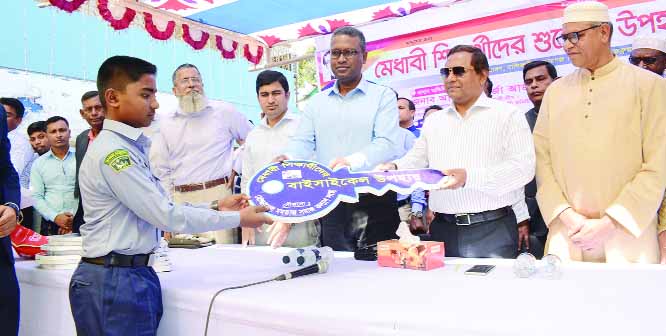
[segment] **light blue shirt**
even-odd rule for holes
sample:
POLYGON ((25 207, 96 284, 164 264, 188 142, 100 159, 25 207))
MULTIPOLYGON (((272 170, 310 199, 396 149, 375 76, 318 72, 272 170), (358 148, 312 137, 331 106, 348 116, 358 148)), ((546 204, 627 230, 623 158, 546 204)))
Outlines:
POLYGON ((78 199, 74 195, 74 190, 76 175, 76 163, 74 150, 70 148, 63 159, 57 157, 50 151, 36 159, 32 165, 30 176, 30 185, 34 202, 34 206, 41 215, 48 221, 53 221, 58 214, 68 212, 74 215, 78 207, 78 199))
MULTIPOLYGON (((424 190, 421 189, 417 189, 410 195, 397 194, 397 200, 400 201, 405 200, 411 196, 410 202, 411 204, 411 211, 414 213, 418 212, 422 212, 425 207, 427 203, 427 199, 424 190)), ((420 131, 416 133, 412 127, 406 129, 401 127, 401 132, 404 136, 404 140, 403 151, 399 154, 399 158, 405 155, 413 146, 415 141, 420 133, 420 131)))
POLYGON ((337 83, 331 88, 316 95, 308 104, 303 114, 299 126, 290 140, 285 153, 291 159, 306 159, 314 156, 315 160, 327 166, 333 159, 344 157, 350 164, 353 171, 371 170, 377 165, 396 158, 402 153, 403 139, 398 123, 398 111, 395 94, 391 89, 362 79, 358 86, 344 96, 340 95, 337 83))
POLYGON ((151 253, 158 245, 158 230, 188 233, 202 232, 237 227, 240 221, 239 212, 220 212, 207 209, 208 203, 194 206, 187 204, 177 205, 169 201, 158 179, 154 176, 149 167, 148 152, 150 141, 141 130, 107 118, 104 123, 103 129, 89 148, 81 164, 79 179, 85 217, 85 222, 80 229, 83 240, 83 257, 99 257, 114 252, 127 255, 151 253))

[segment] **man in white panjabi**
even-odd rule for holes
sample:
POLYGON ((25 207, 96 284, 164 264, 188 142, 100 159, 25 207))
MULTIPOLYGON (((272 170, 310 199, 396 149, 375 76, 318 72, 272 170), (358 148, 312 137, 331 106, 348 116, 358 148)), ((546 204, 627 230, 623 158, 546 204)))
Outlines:
POLYGON ((666 185, 666 83, 658 76, 622 61, 612 53, 610 46, 613 29, 606 5, 591 1, 572 4, 565 9, 562 34, 558 39, 577 70, 550 85, 544 97, 534 132, 537 160, 538 203, 549 232, 546 245, 546 253, 556 254, 564 260, 617 263, 628 262, 654 263, 658 260, 657 229, 657 212, 661 203, 666 185))

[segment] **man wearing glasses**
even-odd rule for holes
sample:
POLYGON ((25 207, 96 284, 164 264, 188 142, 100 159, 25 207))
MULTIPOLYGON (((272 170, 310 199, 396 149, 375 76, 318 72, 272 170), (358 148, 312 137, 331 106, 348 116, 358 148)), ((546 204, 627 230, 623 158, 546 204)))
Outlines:
POLYGON ((632 51, 628 61, 632 64, 641 67, 663 77, 666 69, 666 38, 654 36, 640 36, 635 38, 632 45, 632 51))
POLYGON ((666 185, 666 116, 664 112, 666 83, 658 76, 621 61, 611 51, 612 26, 606 5, 598 2, 579 2, 565 8, 562 35, 557 38, 577 70, 551 84, 545 94, 534 131, 537 160, 537 200, 549 232, 546 245, 546 253, 553 253, 565 260, 618 263, 625 262, 656 263, 659 256, 657 241, 657 211, 661 203, 666 185))
POLYGON ((512 258, 516 256, 518 249, 518 215, 522 218, 523 214, 514 213, 511 205, 518 204, 517 210, 526 209, 524 198, 524 187, 534 176, 535 158, 531 133, 525 117, 515 106, 487 97, 484 92, 489 70, 488 59, 478 47, 459 45, 451 49, 447 56, 446 67, 440 70, 447 93, 453 102, 451 106, 430 116, 412 149, 402 158, 390 163, 379 165, 378 169, 398 169, 429 168, 441 170, 447 177, 439 190, 431 190, 429 206, 436 214, 430 228, 431 239, 445 242, 446 256, 512 258))
MULTIPOLYGON (((308 159, 314 156, 315 161, 330 165, 332 169, 347 167, 354 171, 370 170, 380 163, 393 159, 402 152, 399 145, 400 133, 396 95, 390 88, 372 83, 363 78, 362 69, 367 57, 365 38, 362 32, 352 27, 341 27, 332 34, 331 45, 331 69, 337 79, 332 88, 323 91, 314 97, 305 110, 300 123, 283 154, 274 160, 308 159)), ((360 246, 373 244, 379 241, 396 237, 395 232, 400 221, 397 209, 397 194, 391 191, 381 196, 366 194, 361 195, 358 203, 341 203, 332 211, 321 219, 321 244, 339 251, 354 251, 360 246), (367 224, 363 231, 363 220, 367 215, 367 224)))
POLYGON ((75 183, 74 196, 79 199, 79 204, 73 222, 72 231, 79 234, 79 228, 84 222, 84 214, 79 187, 79 172, 81 163, 87 151, 88 147, 95 139, 102 129, 105 116, 105 111, 100 101, 98 91, 89 91, 84 93, 81 99, 82 107, 80 113, 83 119, 89 124, 90 128, 80 133, 76 138, 75 146, 76 170, 76 179, 75 183))
POLYGON ((73 221, 78 205, 78 198, 74 196, 74 192, 76 177, 76 161, 74 152, 69 146, 70 132, 68 121, 64 118, 59 116, 53 116, 46 120, 47 137, 51 146, 50 151, 36 159, 31 170, 31 191, 35 202, 34 206, 43 218, 40 234, 45 235, 53 235, 69 233, 72 231, 73 221))
MULTIPOLYGON (((153 172, 160 179, 163 186, 172 196, 173 201, 177 203, 198 203, 221 199, 231 195, 233 185, 232 166, 233 141, 242 144, 251 128, 247 118, 235 109, 230 103, 209 101, 204 92, 204 84, 198 68, 191 64, 182 64, 172 74, 173 94, 178 98, 178 108, 158 120, 158 130, 154 136, 150 152, 150 161, 153 172)), ((228 229, 206 234, 210 238, 214 238, 218 244, 237 243, 236 229, 228 229)))

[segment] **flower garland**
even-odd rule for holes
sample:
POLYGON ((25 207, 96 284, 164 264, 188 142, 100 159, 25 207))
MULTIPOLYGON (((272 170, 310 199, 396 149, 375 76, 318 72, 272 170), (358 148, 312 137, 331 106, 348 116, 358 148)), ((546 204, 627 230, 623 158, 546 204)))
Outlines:
POLYGON ((236 51, 238 46, 238 42, 236 41, 232 41, 232 50, 229 51, 225 49, 222 42, 223 40, 222 36, 216 35, 216 46, 221 53, 224 58, 227 59, 234 59, 236 56, 236 51))
POLYGON ((131 23, 136 15, 136 11, 130 8, 125 8, 125 11, 121 19, 115 19, 109 9, 108 4, 108 0, 98 0, 98 10, 103 19, 110 23, 112 27, 116 30, 120 30, 128 28, 131 23))
POLYGON ((144 12, 143 14, 144 16, 145 28, 152 37, 159 40, 166 40, 170 38, 173 34, 176 26, 175 21, 168 21, 167 25, 164 31, 160 31, 153 21, 152 13, 144 12))
POLYGON ((198 50, 199 50, 205 47, 207 43, 209 36, 208 32, 202 31, 201 37, 199 41, 195 41, 190 34, 190 29, 188 25, 183 23, 182 25, 183 33, 183 40, 190 45, 193 49, 198 50))
POLYGON ((49 0, 50 4, 62 10, 66 11, 70 13, 78 9, 86 0, 70 0, 72 1, 64 0, 49 0))
POLYGON ((244 55, 247 60, 252 63, 256 65, 260 62, 263 55, 263 48, 262 46, 258 46, 257 50, 257 54, 258 55, 254 56, 250 53, 249 46, 247 43, 244 47, 244 55))

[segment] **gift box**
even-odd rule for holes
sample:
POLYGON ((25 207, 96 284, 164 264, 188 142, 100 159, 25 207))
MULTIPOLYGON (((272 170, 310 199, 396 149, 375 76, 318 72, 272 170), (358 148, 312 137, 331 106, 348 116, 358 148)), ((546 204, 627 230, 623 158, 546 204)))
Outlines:
POLYGON ((424 241, 412 244, 403 244, 398 240, 388 240, 377 243, 377 259, 380 266, 386 267, 403 268, 426 271, 444 266, 444 242, 424 241))

